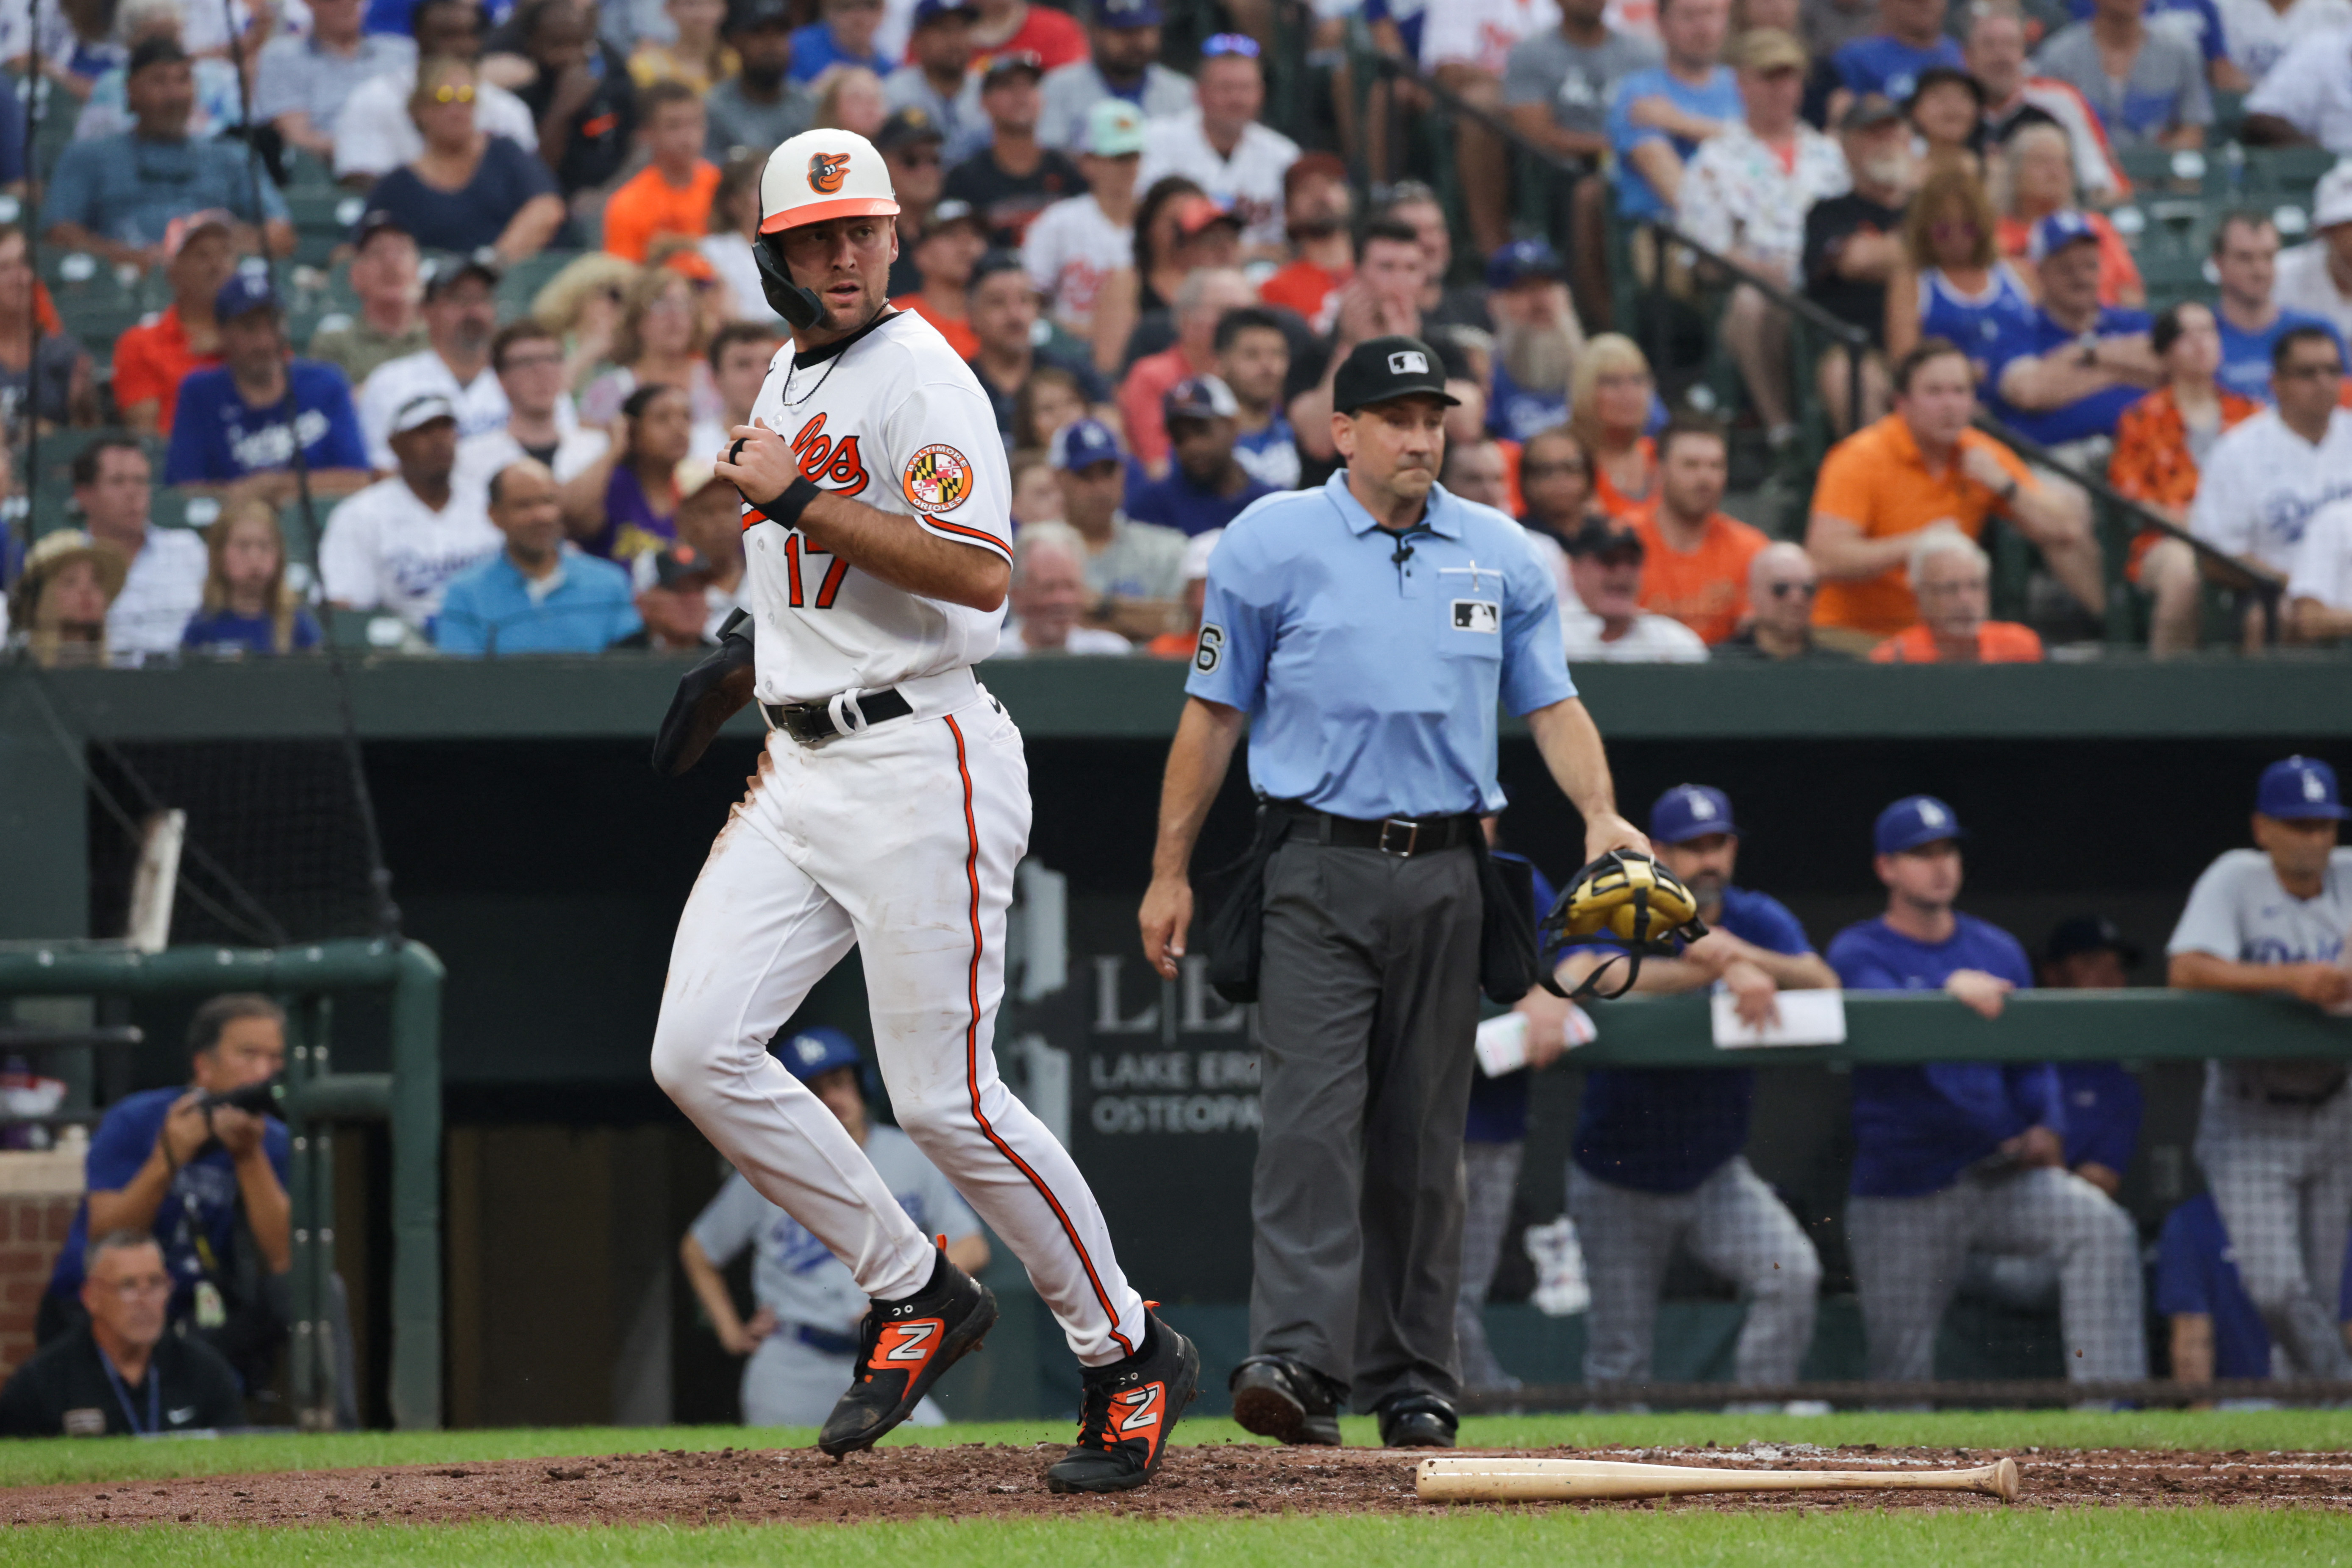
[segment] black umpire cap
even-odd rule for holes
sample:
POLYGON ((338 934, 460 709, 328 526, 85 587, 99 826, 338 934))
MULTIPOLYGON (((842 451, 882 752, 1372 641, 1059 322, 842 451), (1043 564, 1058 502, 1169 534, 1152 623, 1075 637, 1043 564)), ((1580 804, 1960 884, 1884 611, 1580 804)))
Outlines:
POLYGON ((1405 335, 1389 335, 1368 340, 1356 346, 1336 373, 1333 384, 1333 408, 1341 414, 1353 414, 1364 406, 1410 395, 1430 395, 1451 406, 1460 402, 1446 391, 1444 364, 1437 352, 1421 339, 1405 335))

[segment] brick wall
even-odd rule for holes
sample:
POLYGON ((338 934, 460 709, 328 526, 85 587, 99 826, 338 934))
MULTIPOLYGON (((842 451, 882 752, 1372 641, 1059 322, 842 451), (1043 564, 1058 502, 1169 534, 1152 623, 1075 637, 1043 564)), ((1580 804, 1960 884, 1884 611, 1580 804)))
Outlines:
POLYGON ((61 1160, 53 1154, 0 1154, 0 1378, 4 1378, 33 1352, 35 1315, 80 1199, 80 1162, 61 1160))

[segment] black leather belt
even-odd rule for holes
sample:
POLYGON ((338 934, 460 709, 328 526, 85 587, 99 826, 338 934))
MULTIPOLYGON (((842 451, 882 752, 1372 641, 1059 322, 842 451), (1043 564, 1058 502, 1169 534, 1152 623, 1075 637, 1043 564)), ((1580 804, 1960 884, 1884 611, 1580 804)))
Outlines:
POLYGON ((863 693, 851 705, 865 721, 845 731, 835 722, 831 709, 831 700, 806 703, 762 705, 771 723, 803 743, 815 743, 910 714, 911 703, 896 687, 863 693))
POLYGON ((1478 814, 1365 820, 1335 816, 1290 801, 1276 801, 1272 807, 1287 815, 1294 823, 1287 840, 1306 839, 1327 846, 1376 849, 1402 858, 1462 847, 1482 830, 1478 814))
POLYGON ((2348 1078, 2340 1076, 2325 1090, 2296 1092, 2259 1089, 2241 1079, 2238 1086, 2240 1096, 2275 1107, 2304 1109, 2313 1109, 2330 1103, 2345 1088, 2348 1078))

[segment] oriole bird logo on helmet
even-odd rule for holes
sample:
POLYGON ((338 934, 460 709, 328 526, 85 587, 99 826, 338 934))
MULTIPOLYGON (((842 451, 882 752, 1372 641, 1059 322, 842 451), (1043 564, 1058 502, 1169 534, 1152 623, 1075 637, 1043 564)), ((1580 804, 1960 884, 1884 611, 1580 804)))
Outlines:
POLYGON ((808 168, 808 182, 811 189, 821 195, 834 195, 842 188, 851 160, 851 154, 845 153, 816 153, 810 157, 808 168))

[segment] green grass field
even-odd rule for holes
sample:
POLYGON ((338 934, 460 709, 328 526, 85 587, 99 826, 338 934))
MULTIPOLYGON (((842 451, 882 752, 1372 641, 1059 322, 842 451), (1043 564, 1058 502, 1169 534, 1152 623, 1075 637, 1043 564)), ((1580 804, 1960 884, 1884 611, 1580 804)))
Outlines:
MULTIPOLYGON (((0 1560, 16 1568, 103 1563, 109 1568, 259 1568, 278 1564, 408 1564, 771 1565, 822 1552, 827 1568, 942 1563, 962 1568, 1171 1563, 1198 1568, 1345 1561, 1353 1568, 1453 1562, 1591 1565, 1633 1563, 1881 1568, 1892 1561, 2048 1568, 2216 1563, 2352 1563, 2352 1520, 2305 1510, 2169 1509, 1882 1510, 1862 1504, 1828 1504, 1800 1512, 1721 1511, 1696 1506, 1538 1514, 1489 1509, 1405 1517, 1297 1515, 1182 1523, 1092 1519, 848 1525, 572 1528, 523 1525, 111 1528, 21 1527, 6 1531, 0 1560)), ((1979 1448, 2025 1447, 2301 1451, 2352 1448, 2352 1422, 2337 1412, 2145 1412, 2141 1413, 1977 1412, 1840 1415, 1811 1418, 1718 1415, 1488 1416, 1465 1421, 1463 1442, 1481 1447, 1734 1446, 1748 1441, 1979 1448)), ((686 1427, 517 1430, 231 1437, 210 1441, 58 1440, 0 1445, 0 1486, 708 1448, 807 1445, 807 1430, 686 1427)), ((890 1441, 1034 1443, 1068 1439, 1062 1424, 1005 1424, 912 1431, 890 1441)), ((1255 1441, 1226 1421, 1201 1419, 1180 1427, 1180 1442, 1255 1441)), ((1349 1421, 1349 1443, 1373 1442, 1370 1423, 1349 1421)))

